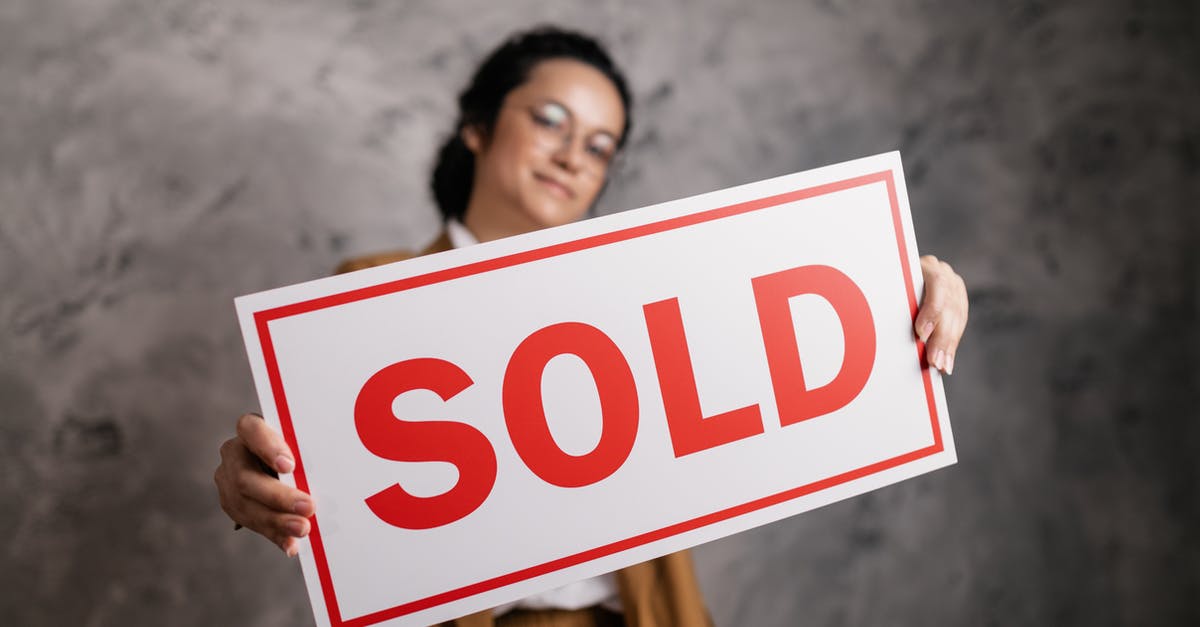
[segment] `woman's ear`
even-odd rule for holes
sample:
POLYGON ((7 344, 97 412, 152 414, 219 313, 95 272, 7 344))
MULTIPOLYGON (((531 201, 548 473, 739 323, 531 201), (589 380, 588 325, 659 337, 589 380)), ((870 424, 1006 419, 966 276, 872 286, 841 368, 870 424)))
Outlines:
POLYGON ((484 138, 481 129, 475 124, 465 125, 460 129, 459 134, 460 138, 468 149, 475 155, 478 156, 482 149, 484 144, 484 138))

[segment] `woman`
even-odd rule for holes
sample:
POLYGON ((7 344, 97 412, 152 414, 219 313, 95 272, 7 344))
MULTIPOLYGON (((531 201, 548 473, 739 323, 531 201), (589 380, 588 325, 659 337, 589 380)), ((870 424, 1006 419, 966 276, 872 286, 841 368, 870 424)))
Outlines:
MULTIPOLYGON (((454 134, 440 151, 431 186, 447 228, 423 254, 565 224, 583 218, 607 183, 610 163, 629 136, 631 100, 624 78, 602 47, 585 35, 543 27, 511 38, 485 60, 459 99, 460 115, 454 134)), ((678 553, 527 599, 512 605, 457 620, 457 625, 700 625, 709 623, 686 552, 678 553)), ((295 465, 284 439, 253 414, 239 418, 236 437, 224 443, 215 479, 224 511, 238 524, 264 535, 291 556, 298 552, 298 539, 307 535, 315 508, 309 495, 280 483, 271 473, 289 473, 295 465)), ((961 279, 945 264, 928 256, 921 260, 927 291, 914 328, 926 345, 931 364, 949 374, 953 368, 953 356, 966 321, 967 299, 961 279)), ((388 253, 345 262, 338 271, 354 270, 411 257, 406 253, 388 253)))

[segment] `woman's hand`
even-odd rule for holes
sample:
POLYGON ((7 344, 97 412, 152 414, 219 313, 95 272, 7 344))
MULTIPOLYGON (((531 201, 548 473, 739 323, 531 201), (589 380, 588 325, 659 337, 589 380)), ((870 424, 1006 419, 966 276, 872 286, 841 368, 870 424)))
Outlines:
POLYGON ((914 325, 914 329, 918 338, 925 343, 926 362, 947 374, 953 374, 954 358, 968 319, 968 297, 964 281, 948 264, 931 255, 927 255, 920 258, 924 282, 924 295, 914 325))
POLYGON ((246 414, 239 418, 236 429, 237 436, 225 442, 220 448, 221 462, 214 474, 222 508, 233 521, 262 535, 277 545, 289 556, 297 555, 299 547, 297 538, 306 536, 310 529, 309 517, 315 512, 311 497, 304 492, 286 485, 277 479, 277 473, 289 473, 295 468, 294 456, 280 434, 269 427, 260 415, 246 414))

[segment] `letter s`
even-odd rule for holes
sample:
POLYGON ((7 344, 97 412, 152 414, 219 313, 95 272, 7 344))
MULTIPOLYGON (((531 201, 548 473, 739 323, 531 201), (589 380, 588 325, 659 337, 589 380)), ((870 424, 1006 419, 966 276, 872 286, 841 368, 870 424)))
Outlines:
POLYGON ((447 401, 474 383, 471 378, 455 364, 441 359, 419 358, 404 361, 385 367, 367 380, 357 398, 354 411, 355 424, 360 440, 371 453, 387 459, 409 462, 442 461, 455 465, 460 473, 456 485, 445 493, 431 497, 416 497, 395 484, 365 499, 367 506, 382 520, 394 526, 407 529, 428 529, 448 524, 469 515, 486 500, 494 485, 497 473, 497 460, 491 444, 483 433, 466 424, 450 421, 406 421, 393 415, 392 404, 396 397, 405 392, 422 389, 434 392, 447 401))

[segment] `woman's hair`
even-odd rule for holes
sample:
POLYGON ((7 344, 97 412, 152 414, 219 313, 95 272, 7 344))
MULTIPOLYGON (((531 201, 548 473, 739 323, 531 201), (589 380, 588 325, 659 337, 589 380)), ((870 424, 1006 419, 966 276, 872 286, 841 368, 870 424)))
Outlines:
POLYGON ((623 146, 632 125, 631 98, 624 77, 600 43, 585 34, 549 26, 541 26, 512 36, 489 55, 476 71, 470 83, 458 98, 459 114, 454 131, 440 149, 431 179, 431 189, 444 220, 463 219, 471 193, 474 175, 474 155, 462 140, 461 133, 464 128, 475 126, 486 135, 492 131, 504 100, 508 93, 525 82, 534 66, 545 60, 566 58, 586 63, 604 74, 616 87, 625 110, 625 122, 617 147, 623 146))

